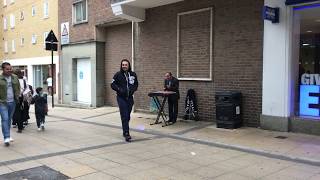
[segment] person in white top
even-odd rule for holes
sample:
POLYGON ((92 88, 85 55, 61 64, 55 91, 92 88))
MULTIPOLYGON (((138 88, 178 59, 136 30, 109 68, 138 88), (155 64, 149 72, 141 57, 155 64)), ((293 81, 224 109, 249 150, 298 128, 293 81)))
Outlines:
POLYGON ((51 96, 53 94, 52 83, 52 77, 50 76, 48 76, 47 81, 46 79, 47 83, 48 92, 51 96))

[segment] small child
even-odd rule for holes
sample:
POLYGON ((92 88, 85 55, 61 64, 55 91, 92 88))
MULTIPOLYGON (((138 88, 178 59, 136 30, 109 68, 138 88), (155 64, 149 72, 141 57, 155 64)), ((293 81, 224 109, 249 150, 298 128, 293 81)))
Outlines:
POLYGON ((34 104, 35 104, 35 109, 36 121, 38 129, 38 131, 43 130, 44 130, 45 116, 46 111, 47 107, 47 98, 46 94, 43 94, 43 88, 40 87, 36 88, 36 94, 33 98, 31 103, 34 104))

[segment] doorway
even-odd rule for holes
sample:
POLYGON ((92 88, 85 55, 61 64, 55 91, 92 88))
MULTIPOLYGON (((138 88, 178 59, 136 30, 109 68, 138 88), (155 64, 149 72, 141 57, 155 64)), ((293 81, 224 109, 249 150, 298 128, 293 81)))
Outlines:
POLYGON ((89 58, 85 58, 83 59, 77 59, 77 101, 87 103, 91 103, 91 63, 89 58))

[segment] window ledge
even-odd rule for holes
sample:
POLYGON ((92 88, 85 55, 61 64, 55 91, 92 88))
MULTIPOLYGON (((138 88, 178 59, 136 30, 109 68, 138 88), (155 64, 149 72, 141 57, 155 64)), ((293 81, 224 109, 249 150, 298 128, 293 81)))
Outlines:
POLYGON ((185 78, 177 77, 178 80, 183 81, 205 81, 209 82, 213 80, 210 78, 185 78))
POLYGON ((76 22, 74 22, 73 25, 74 26, 82 24, 88 23, 88 20, 84 20, 86 21, 76 22))

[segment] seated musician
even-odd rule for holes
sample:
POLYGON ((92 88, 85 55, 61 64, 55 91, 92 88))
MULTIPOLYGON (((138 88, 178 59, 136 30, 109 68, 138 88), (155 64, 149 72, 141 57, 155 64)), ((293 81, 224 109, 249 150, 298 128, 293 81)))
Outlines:
POLYGON ((165 75, 164 86, 164 90, 167 91, 172 91, 176 92, 176 94, 170 95, 168 98, 169 119, 169 123, 173 124, 176 122, 178 113, 178 101, 180 97, 179 92, 179 82, 177 78, 173 77, 171 72, 167 72, 165 75))

